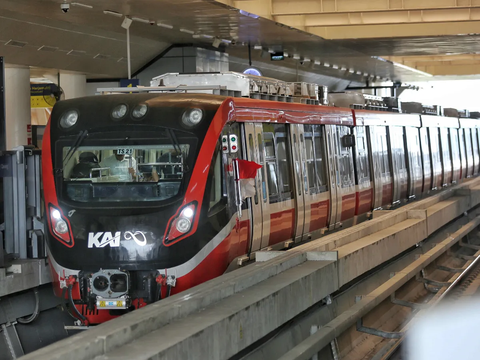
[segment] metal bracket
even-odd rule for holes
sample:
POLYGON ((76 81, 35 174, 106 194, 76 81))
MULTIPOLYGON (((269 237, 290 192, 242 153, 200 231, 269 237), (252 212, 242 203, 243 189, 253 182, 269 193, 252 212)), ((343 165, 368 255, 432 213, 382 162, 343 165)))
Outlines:
POLYGON ((391 302, 394 304, 407 307, 414 309, 423 309, 427 307, 427 304, 421 304, 403 300, 395 298, 395 292, 393 292, 390 297, 391 302))
POLYGON ((363 332, 367 334, 381 337, 387 339, 399 339, 403 337, 405 333, 401 332, 390 332, 363 326, 363 318, 361 318, 357 320, 356 326, 356 330, 360 332, 363 332))
POLYGON ((441 265, 437 265, 436 269, 452 273, 460 273, 465 269, 457 268, 452 268, 441 265))
POLYGON ((476 258, 476 256, 467 255, 461 254, 453 254, 453 256, 464 260, 475 260, 476 258))
POLYGON ((421 277, 417 276, 416 279, 417 281, 422 282, 426 284, 435 286, 440 288, 451 285, 451 283, 449 282, 444 282, 433 280, 423 277, 421 277))
POLYGON ((480 250, 480 246, 478 245, 469 244, 464 242, 463 240, 464 239, 460 240, 459 244, 462 248, 463 247, 469 248, 475 250, 480 250))

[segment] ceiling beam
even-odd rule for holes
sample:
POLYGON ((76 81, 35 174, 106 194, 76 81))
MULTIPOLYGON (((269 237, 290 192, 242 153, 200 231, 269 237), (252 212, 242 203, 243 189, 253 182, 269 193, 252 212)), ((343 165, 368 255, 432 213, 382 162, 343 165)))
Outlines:
POLYGON ((480 20, 480 7, 478 8, 446 9, 438 10, 393 11, 367 12, 334 13, 305 15, 287 15, 275 16, 275 20, 281 23, 291 26, 309 28, 314 27, 337 26, 361 26, 391 24, 415 24, 436 23, 470 21, 476 21, 480 20))
POLYGON ((446 22, 415 24, 386 24, 364 25, 338 26, 319 26, 313 27, 307 26, 287 25, 295 27, 326 39, 349 39, 372 38, 420 37, 431 36, 443 36, 465 34, 475 34, 479 32, 480 24, 480 20, 476 21, 470 21, 446 22))
MULTIPOLYGON (((393 11, 415 11, 428 10, 451 9, 464 9, 480 7, 480 0, 384 0, 360 0, 356 1, 346 0, 298 0, 294 1, 288 0, 273 0, 272 5, 272 15, 276 16, 283 15, 300 15, 323 14, 336 14, 363 13, 393 11)), ((238 3, 244 3, 241 1, 235 1, 238 3)))
POLYGON ((419 56, 399 56, 383 57, 384 59, 405 65, 437 76, 460 75, 473 75, 480 74, 480 55, 476 54, 466 54, 464 55, 457 55, 419 56))

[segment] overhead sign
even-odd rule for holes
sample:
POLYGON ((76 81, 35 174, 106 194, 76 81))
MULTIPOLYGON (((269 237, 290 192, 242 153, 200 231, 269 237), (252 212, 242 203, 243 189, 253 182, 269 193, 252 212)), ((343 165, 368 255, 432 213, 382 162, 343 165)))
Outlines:
POLYGON ((274 61, 279 61, 284 60, 284 52, 282 51, 278 51, 280 52, 275 52, 270 54, 271 56, 271 60, 274 61))

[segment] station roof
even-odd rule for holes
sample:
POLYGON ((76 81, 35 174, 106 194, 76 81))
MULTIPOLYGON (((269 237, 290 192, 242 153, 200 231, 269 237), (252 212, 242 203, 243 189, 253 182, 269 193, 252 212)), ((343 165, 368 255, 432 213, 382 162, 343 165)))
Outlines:
POLYGON ((410 81, 431 79, 425 72, 434 75, 471 75, 480 73, 480 34, 475 33, 480 17, 480 1, 444 0, 391 0, 387 1, 347 0, 257 0, 253 1, 213 0, 80 0, 76 2, 60 0, 1 0, 0 5, 0 53, 7 63, 49 69, 86 73, 88 78, 123 78, 127 76, 126 53, 126 31, 121 26, 124 16, 134 19, 130 27, 132 72, 136 71, 160 54, 172 44, 187 44, 211 46, 215 38, 224 39, 219 48, 238 58, 248 59, 248 43, 251 44, 253 62, 271 63, 268 51, 284 50, 290 57, 282 61, 282 66, 296 68, 302 59, 304 69, 312 72, 364 83, 366 79, 410 81), (60 8, 65 2, 71 6, 66 14, 60 8), (394 62, 421 70, 421 72, 393 64, 394 62))

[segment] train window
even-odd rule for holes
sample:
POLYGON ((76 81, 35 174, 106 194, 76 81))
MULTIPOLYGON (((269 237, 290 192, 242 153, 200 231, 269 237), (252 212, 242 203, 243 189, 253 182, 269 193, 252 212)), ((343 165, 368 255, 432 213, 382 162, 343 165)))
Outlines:
POLYGON ((314 159, 313 142, 313 140, 310 133, 309 136, 305 134, 306 159, 307 167, 307 172, 308 180, 310 191, 311 194, 315 192, 316 192, 316 179, 314 159))
POLYGON ((314 143, 315 161, 316 175, 318 190, 319 192, 323 192, 328 191, 328 185, 326 176, 325 155, 325 149, 322 128, 319 124, 314 127, 314 143))
POLYGON ((59 143, 62 150, 64 187, 66 197, 73 201, 82 202, 157 201, 161 201, 175 196, 179 193, 182 180, 186 172, 188 161, 191 155, 191 144, 185 143, 175 144, 153 144, 121 146, 110 146, 85 145, 72 150, 70 146, 63 146, 59 143))
POLYGON ((370 181, 370 170, 368 164, 368 154, 366 146, 366 136, 365 129, 362 125, 355 128, 356 136, 356 156, 357 176, 357 180, 356 178, 358 184, 370 181))
POLYGON ((266 170, 267 173, 268 191, 270 203, 274 203, 279 201, 279 194, 277 172, 277 167, 275 155, 274 138, 273 134, 269 132, 265 132, 263 135, 264 142, 266 170))
POLYGON ((291 168, 289 159, 289 155, 287 151, 287 145, 286 147, 287 142, 286 137, 276 137, 277 153, 277 159, 278 161, 280 182, 281 186, 282 198, 285 199, 289 196, 291 199, 291 189, 290 182, 291 184, 290 178, 291 168))
POLYGON ((440 128, 440 133, 442 149, 442 153, 443 157, 444 165, 445 166, 449 167, 451 163, 451 158, 449 146, 448 132, 448 128, 440 128))
POLYGON ((215 160, 212 173, 210 196, 209 211, 222 200, 223 195, 222 186, 222 159, 221 152, 217 150, 215 156, 215 160))
MULTIPOLYGON (((249 160, 252 161, 256 161, 254 154, 255 148, 254 139, 252 134, 249 134, 248 142, 249 144, 249 160)), ((255 204, 258 204, 258 193, 256 183, 255 181, 255 191, 254 200, 255 204)))
MULTIPOLYGON (((264 166, 264 145, 262 137, 262 134, 258 134, 257 141, 258 141, 258 145, 259 163, 260 165, 264 166)), ((263 200, 265 203, 267 199, 267 195, 266 188, 265 179, 263 179, 262 182, 262 188, 263 200)))
POLYGON ((351 148, 343 146, 343 145, 341 140, 343 136, 350 134, 350 129, 345 126, 337 126, 336 136, 336 140, 338 151, 339 172, 341 177, 341 184, 342 188, 350 187, 354 185, 353 170, 353 161, 352 157, 351 148))

